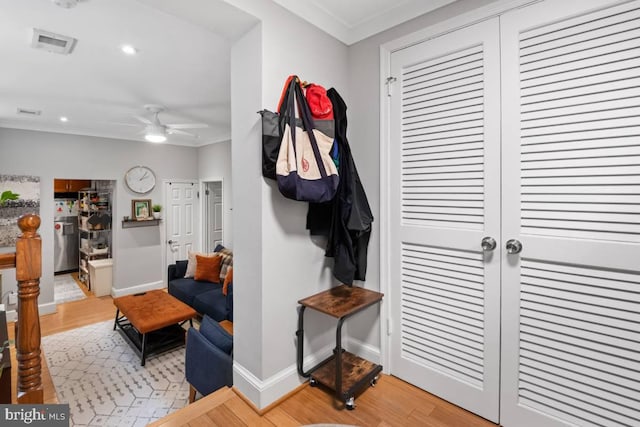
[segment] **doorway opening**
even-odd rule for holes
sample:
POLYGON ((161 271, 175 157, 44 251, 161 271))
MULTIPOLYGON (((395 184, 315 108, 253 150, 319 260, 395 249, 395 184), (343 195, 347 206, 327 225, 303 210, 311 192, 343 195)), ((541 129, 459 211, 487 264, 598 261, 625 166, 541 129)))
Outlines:
POLYGON ((112 248, 112 218, 115 182, 111 180, 63 179, 55 178, 54 183, 54 278, 54 300, 56 304, 80 300, 90 295, 102 296, 111 294, 112 248))
POLYGON ((210 253, 219 245, 224 245, 224 222, 223 217, 224 213, 223 194, 223 182, 221 178, 218 180, 206 181, 202 183, 203 189, 203 247, 204 251, 210 253))

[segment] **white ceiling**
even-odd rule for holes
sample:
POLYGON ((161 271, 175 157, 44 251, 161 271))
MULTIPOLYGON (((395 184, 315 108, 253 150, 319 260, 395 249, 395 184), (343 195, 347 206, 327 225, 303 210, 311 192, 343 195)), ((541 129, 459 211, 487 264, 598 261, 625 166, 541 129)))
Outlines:
MULTIPOLYGON (((257 20, 231 6, 236 0, 81 0, 75 7, 67 9, 57 6, 50 0, 0 0, 0 127, 36 130, 144 141, 141 131, 145 128, 134 116, 150 117, 144 108, 144 104, 160 104, 167 108, 159 117, 163 123, 206 123, 208 128, 188 130, 198 138, 170 134, 168 144, 199 146, 230 139, 230 48, 232 41, 255 24, 257 20), (33 49, 30 45, 33 27, 78 39, 71 55, 61 55, 33 49), (126 42, 140 50, 136 56, 126 56, 119 49, 126 42), (25 116, 17 113, 18 108, 43 111, 39 117, 25 116), (59 121, 60 116, 68 117, 68 123, 59 121)), ((453 0, 273 0, 347 44, 352 43, 448 3, 453 0)))
POLYGON ((274 1, 348 45, 355 43, 361 40, 455 1, 456 0, 274 0, 274 1))

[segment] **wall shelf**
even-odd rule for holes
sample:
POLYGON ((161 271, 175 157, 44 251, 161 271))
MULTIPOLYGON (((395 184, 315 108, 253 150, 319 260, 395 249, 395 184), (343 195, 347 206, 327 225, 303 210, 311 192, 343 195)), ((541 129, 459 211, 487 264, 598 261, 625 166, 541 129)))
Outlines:
POLYGON ((161 219, 151 219, 147 220, 122 220, 122 228, 129 228, 140 227, 155 226, 159 225, 161 219))

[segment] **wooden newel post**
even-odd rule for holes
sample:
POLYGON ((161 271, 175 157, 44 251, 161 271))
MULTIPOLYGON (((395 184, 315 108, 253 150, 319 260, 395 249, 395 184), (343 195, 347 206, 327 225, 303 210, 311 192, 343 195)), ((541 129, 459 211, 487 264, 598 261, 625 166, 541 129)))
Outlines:
POLYGON ((16 329, 16 344, 18 367, 18 374, 17 399, 18 403, 43 403, 43 393, 41 377, 41 335, 38 306, 37 300, 40 292, 39 286, 41 274, 41 239, 37 231, 41 222, 39 216, 32 214, 25 214, 17 221, 22 234, 16 242, 16 278, 18 282, 18 303, 16 329))

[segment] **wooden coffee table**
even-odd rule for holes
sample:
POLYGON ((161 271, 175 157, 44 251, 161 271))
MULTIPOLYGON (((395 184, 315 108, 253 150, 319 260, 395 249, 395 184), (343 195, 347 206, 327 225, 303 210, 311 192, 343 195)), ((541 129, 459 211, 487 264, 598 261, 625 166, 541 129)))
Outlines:
POLYGON ((114 325, 114 331, 117 327, 141 357, 141 365, 144 366, 147 356, 161 353, 184 344, 185 340, 185 331, 181 326, 188 320, 192 323, 192 318, 196 316, 196 311, 192 308, 162 290, 153 290, 146 292, 115 298, 113 302, 117 309, 114 325))

